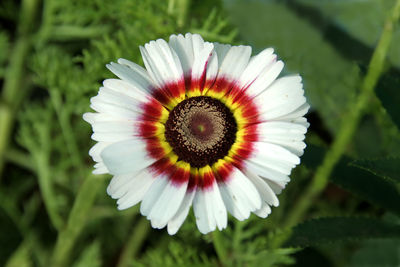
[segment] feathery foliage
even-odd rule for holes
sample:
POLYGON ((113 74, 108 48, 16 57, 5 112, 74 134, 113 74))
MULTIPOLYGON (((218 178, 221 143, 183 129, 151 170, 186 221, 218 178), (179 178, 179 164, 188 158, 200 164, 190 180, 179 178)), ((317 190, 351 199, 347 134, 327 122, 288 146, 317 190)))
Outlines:
POLYGON ((400 55, 399 0, 364 1, 292 0, 283 1, 261 0, 204 1, 198 0, 123 0, 109 1, 3 0, 0 6, 0 266, 72 266, 77 267, 120 266, 281 266, 288 265, 309 266, 318 258, 324 266, 398 266, 400 197, 399 173, 400 121, 399 99, 400 55), (111 75, 104 65, 121 57, 143 64, 138 47, 151 40, 185 32, 200 33, 206 41, 253 45, 255 52, 271 45, 285 62, 287 72, 300 73, 303 77, 306 95, 313 108, 308 116, 311 126, 303 162, 291 175, 292 181, 279 197, 280 204, 267 219, 252 217, 242 223, 231 218, 225 231, 202 235, 197 231, 192 213, 176 236, 169 236, 165 230, 153 230, 135 207, 122 212, 116 210, 114 201, 106 195, 105 188, 111 177, 91 175, 93 163, 87 153, 92 144, 90 126, 82 120, 82 113, 89 111, 89 98, 95 95, 102 81, 111 75))

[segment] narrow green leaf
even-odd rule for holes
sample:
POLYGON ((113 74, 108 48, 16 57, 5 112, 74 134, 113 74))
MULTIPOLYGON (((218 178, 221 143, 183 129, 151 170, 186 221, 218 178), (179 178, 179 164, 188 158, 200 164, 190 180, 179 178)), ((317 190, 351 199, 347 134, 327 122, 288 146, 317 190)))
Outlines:
MULTIPOLYGON (((334 183, 353 193, 361 198, 397 214, 400 214, 400 195, 394 183, 380 177, 376 176, 370 172, 351 165, 349 164, 353 161, 348 158, 343 158, 336 167, 332 175, 331 180, 334 183)), ((308 146, 304 155, 302 158, 304 164, 312 168, 316 168, 320 163, 324 156, 325 151, 321 148, 313 146, 308 146)))
POLYGON ((353 240, 375 238, 389 238, 400 237, 400 225, 394 224, 371 218, 339 217, 335 217, 333 218, 324 218, 307 221, 294 227, 291 238, 286 242, 286 246, 303 247, 346 240, 353 240))
POLYGON ((370 172, 375 175, 397 182, 400 182, 400 157, 391 157, 389 158, 380 159, 372 160, 360 160, 354 161, 354 162, 350 164, 360 168, 370 172))
MULTIPOLYGON (((400 101, 400 94, 399 90, 400 86, 400 77, 398 72, 392 73, 387 73, 380 79, 375 91, 377 96, 381 101, 386 110, 395 124, 397 125, 398 129, 400 129, 400 109, 399 105, 400 101)), ((393 46, 396 46, 395 42, 393 46)))
POLYGON ((332 176, 331 181, 348 190, 362 198, 368 201, 395 213, 400 215, 400 194, 396 188, 395 184, 364 170, 353 166, 349 166, 349 159, 344 159, 337 166, 332 176))
POLYGON ((353 255, 349 263, 348 267, 369 267, 373 266, 386 267, 400 266, 400 257, 399 253, 400 249, 400 239, 375 239, 373 240, 366 240, 360 244, 361 246, 353 255))

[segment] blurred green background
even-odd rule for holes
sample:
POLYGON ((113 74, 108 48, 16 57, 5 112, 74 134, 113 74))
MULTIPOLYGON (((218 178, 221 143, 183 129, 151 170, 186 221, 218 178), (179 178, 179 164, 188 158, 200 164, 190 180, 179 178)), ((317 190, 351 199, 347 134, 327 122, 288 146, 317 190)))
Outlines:
POLYGON ((400 152, 400 28, 397 20, 382 73, 359 122, 354 120, 356 130, 350 142, 345 143, 345 155, 336 165, 328 184, 323 186, 295 227, 286 227, 285 220, 296 207, 297 200, 302 197, 323 157, 341 131, 341 126, 355 108, 365 77, 374 68, 369 63, 384 28, 386 18, 393 12, 396 0, 285 0, 281 1, 255 0, 190 0, 87 0, 1 0, 0 8, 0 266, 70 266, 79 267, 120 266, 400 266, 400 152), (274 47, 278 55, 285 63, 285 73, 299 73, 303 76, 305 92, 311 107, 308 117, 311 125, 306 141, 308 146, 300 164, 292 174, 292 180, 280 196, 280 204, 266 220, 253 216, 243 223, 230 218, 229 227, 220 234, 201 235, 196 228, 192 213, 176 236, 169 236, 165 230, 152 229, 148 221, 140 215, 137 206, 122 212, 117 211, 115 202, 104 191, 111 177, 91 175, 93 163, 87 152, 93 144, 90 125, 82 120, 82 113, 89 111, 89 99, 96 94, 103 79, 114 77, 104 65, 121 57, 142 64, 138 46, 154 39, 168 38, 171 33, 200 33, 206 41, 252 45, 254 54, 267 47, 274 47), (216 237, 221 247, 216 247, 216 237))

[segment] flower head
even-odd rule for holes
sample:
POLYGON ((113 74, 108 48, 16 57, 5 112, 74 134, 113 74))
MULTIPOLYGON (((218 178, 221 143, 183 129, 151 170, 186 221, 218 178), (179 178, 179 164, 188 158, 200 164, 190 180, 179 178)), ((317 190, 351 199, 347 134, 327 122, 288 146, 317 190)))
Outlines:
POLYGON ((251 58, 251 47, 226 45, 206 42, 198 35, 189 33, 184 36, 172 35, 168 42, 161 39, 149 42, 140 48, 146 69, 125 59, 119 60, 106 66, 120 79, 106 79, 97 96, 91 98, 91 108, 97 112, 84 114, 84 119, 94 127, 92 138, 97 142, 89 152, 96 163, 94 173, 111 173, 113 177, 107 189, 109 195, 117 200, 118 208, 122 210, 141 202, 140 212, 149 219, 154 229, 167 226, 169 234, 175 234, 183 223, 192 205, 198 228, 203 234, 217 229, 221 230, 227 226, 227 210, 240 221, 248 218, 252 212, 265 219, 271 211, 270 207, 280 205, 277 196, 289 180, 289 173, 299 162, 305 146, 304 140, 308 125, 304 116, 310 108, 305 99, 300 76, 296 75, 277 78, 284 66, 269 47, 251 58))

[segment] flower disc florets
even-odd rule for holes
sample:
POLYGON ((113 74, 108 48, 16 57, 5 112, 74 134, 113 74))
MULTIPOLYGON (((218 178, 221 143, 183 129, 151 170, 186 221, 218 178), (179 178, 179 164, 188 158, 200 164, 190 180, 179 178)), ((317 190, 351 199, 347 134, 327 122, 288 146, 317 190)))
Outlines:
POLYGON ((165 125, 165 135, 166 139, 179 159, 184 161, 197 168, 213 164, 227 155, 236 138, 237 125, 232 113, 221 101, 207 96, 199 96, 186 99, 173 108, 165 125))

